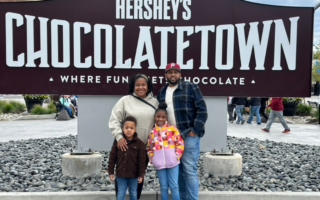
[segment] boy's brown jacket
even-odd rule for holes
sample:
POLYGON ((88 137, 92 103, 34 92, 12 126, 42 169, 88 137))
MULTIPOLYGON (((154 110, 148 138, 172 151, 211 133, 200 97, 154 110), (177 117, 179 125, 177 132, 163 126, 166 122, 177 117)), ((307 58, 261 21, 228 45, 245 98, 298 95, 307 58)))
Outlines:
POLYGON ((146 165, 146 145, 137 137, 137 133, 135 133, 131 142, 128 143, 128 149, 125 151, 121 151, 117 146, 117 141, 115 140, 112 147, 109 158, 108 167, 108 171, 109 175, 114 175, 114 167, 116 163, 116 176, 121 177, 129 178, 133 178, 144 177, 145 173, 146 165))

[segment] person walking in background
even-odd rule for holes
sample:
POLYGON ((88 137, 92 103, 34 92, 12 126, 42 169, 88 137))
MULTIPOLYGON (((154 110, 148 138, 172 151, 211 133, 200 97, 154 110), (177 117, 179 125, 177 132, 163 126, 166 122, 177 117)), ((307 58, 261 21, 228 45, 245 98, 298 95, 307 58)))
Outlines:
POLYGON ((227 100, 227 105, 228 103, 227 107, 229 118, 229 122, 234 123, 232 122, 236 119, 236 115, 234 118, 233 114, 234 116, 234 110, 236 106, 237 105, 232 104, 232 101, 233 97, 228 97, 227 100))
POLYGON ((251 98, 249 102, 249 106, 251 106, 251 114, 247 122, 249 124, 253 123, 252 122, 252 121, 254 114, 256 114, 257 124, 260 125, 261 125, 261 119, 259 111, 260 111, 261 103, 261 98, 251 98))
POLYGON ((235 104, 236 106, 235 111, 236 109, 236 113, 238 118, 237 117, 237 122, 235 123, 240 124, 240 121, 242 125, 243 124, 245 123, 245 119, 242 117, 242 113, 245 107, 248 107, 248 103, 249 103, 247 99, 248 98, 234 97, 232 100, 232 104, 235 104))
POLYGON ((155 111, 155 126, 151 132, 149 136, 147 147, 147 151, 150 161, 156 169, 159 179, 161 191, 161 200, 169 200, 168 188, 170 188, 172 200, 180 200, 179 187, 178 185, 179 169, 180 160, 184 150, 184 143, 182 139, 178 129, 170 124, 170 127, 167 123, 168 116, 166 108, 167 108, 167 104, 163 102, 159 104, 159 108, 155 111))
POLYGON ((197 85, 186 81, 182 82, 180 81, 181 75, 181 70, 179 65, 175 63, 171 63, 166 66, 165 76, 168 83, 162 88, 159 90, 157 98, 159 103, 166 102, 168 106, 167 108, 168 116, 168 122, 178 128, 181 135, 184 140, 185 147, 184 152, 181 158, 179 168, 179 182, 180 200, 198 200, 199 184, 199 178, 197 172, 197 165, 200 153, 200 139, 205 135, 205 124, 208 117, 206 104, 199 88, 197 85))
POLYGON ((266 120, 267 122, 268 120, 269 117, 266 115, 265 111, 266 109, 266 104, 268 103, 265 103, 269 100, 269 96, 268 98, 261 98, 261 103, 260 112, 262 115, 266 120))
POLYGON ((283 111, 284 109, 282 101, 283 101, 283 98, 272 98, 271 103, 266 108, 271 107, 271 111, 269 116, 269 120, 268 120, 266 128, 262 129, 262 131, 267 132, 269 132, 272 124, 274 121, 276 117, 278 117, 282 125, 285 129, 282 133, 289 133, 290 131, 290 129, 287 124, 283 115, 283 111))

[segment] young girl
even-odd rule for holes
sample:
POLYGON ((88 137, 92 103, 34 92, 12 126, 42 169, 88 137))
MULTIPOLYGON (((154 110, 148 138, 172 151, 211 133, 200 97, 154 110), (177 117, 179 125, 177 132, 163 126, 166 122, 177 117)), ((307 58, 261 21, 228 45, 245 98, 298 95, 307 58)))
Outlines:
POLYGON ((184 143, 177 128, 173 126, 168 126, 167 123, 167 110, 166 112, 167 104, 165 103, 161 103, 155 113, 155 126, 151 132, 148 139, 147 149, 147 153, 151 163, 153 164, 157 171, 159 179, 161 190, 161 200, 169 200, 168 190, 169 186, 171 191, 172 200, 180 200, 179 190, 178 183, 179 167, 180 159, 184 150, 184 143))
POLYGON ((137 122, 135 118, 131 116, 129 116, 124 119, 122 128, 123 136, 126 140, 128 148, 126 151, 121 151, 117 146, 117 141, 115 140, 112 147, 110 154, 108 166, 108 170, 109 176, 112 181, 115 181, 114 170, 115 162, 116 164, 116 179, 118 187, 117 196, 117 200, 124 200, 126 195, 127 185, 129 188, 130 200, 137 200, 137 191, 138 183, 141 183, 145 174, 146 165, 145 144, 137 137, 136 128, 136 124, 137 122))

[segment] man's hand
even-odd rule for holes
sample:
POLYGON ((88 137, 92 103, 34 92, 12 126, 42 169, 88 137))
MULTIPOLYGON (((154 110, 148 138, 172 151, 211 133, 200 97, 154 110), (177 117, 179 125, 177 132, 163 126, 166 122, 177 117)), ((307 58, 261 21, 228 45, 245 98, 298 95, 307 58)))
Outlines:
POLYGON ((139 177, 138 179, 138 183, 142 183, 143 179, 143 177, 139 177))
POLYGON ((115 181, 115 179, 114 175, 109 175, 110 180, 115 181))
POLYGON ((125 138, 121 138, 118 142, 117 147, 118 145, 118 148, 122 151, 126 151, 127 148, 128 150, 127 141, 126 142, 125 138))
POLYGON ((196 137, 197 135, 191 131, 190 132, 188 135, 192 137, 196 137))

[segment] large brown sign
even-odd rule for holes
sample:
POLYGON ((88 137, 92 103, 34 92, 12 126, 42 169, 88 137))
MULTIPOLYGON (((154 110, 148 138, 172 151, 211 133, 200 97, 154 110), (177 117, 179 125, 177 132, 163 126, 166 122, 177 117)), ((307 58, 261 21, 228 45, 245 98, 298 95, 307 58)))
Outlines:
POLYGON ((137 73, 144 73, 150 77, 155 85, 155 93, 165 84, 164 69, 167 63, 176 62, 182 67, 182 79, 198 84, 205 96, 291 96, 308 97, 310 93, 314 8, 309 8, 269 6, 236 0, 53 0, 49 1, 20 3, 1 3, 0 8, 0 93, 18 94, 23 93, 44 94, 115 95, 127 94, 127 85, 130 75, 137 73))

